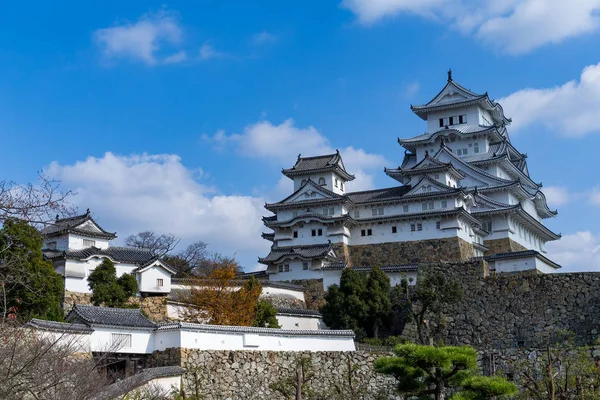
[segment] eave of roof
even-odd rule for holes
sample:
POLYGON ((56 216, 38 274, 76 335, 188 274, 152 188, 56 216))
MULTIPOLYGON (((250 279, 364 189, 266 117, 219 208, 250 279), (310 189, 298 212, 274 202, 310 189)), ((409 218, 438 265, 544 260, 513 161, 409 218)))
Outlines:
POLYGON ((557 269, 562 268, 562 266, 556 263, 545 256, 539 252, 535 250, 524 250, 526 251, 511 252, 503 253, 499 253, 489 256, 483 257, 487 261, 492 261, 510 259, 515 259, 534 256, 541 259, 541 260, 557 269))
POLYGON ((158 331, 169 330, 175 330, 179 329, 184 330, 189 330, 210 332, 231 333, 243 333, 260 334, 280 336, 312 336, 353 337, 355 336, 354 332, 350 330, 288 330, 269 328, 249 327, 210 325, 198 324, 182 322, 172 323, 160 324, 157 329, 158 331))

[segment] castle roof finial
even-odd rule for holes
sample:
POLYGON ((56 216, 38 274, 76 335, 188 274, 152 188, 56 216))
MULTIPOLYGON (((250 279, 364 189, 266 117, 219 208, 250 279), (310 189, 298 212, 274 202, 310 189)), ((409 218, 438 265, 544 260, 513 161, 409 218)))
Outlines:
POLYGON ((91 209, 87 208, 86 213, 86 215, 90 215, 90 210, 91 209))
POLYGON ((451 68, 450 68, 447 73, 448 75, 448 82, 454 81, 453 80, 452 76, 452 72, 451 68))

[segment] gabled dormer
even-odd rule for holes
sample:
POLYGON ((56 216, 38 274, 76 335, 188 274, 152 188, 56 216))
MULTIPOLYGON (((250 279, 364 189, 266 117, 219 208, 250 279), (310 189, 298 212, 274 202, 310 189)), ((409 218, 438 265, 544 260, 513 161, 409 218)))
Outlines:
POLYGON ((435 132, 442 129, 457 127, 478 127, 501 126, 510 124, 511 120, 505 116, 502 107, 497 103, 490 99, 487 93, 481 94, 477 94, 455 82, 452 77, 452 71, 449 69, 447 83, 441 91, 430 101, 424 105, 414 106, 411 105, 411 110, 421 118, 427 121, 428 128, 428 132, 435 132))
MULTIPOLYGON (((296 209, 300 207, 310 207, 316 204, 322 204, 325 202, 344 202, 344 196, 327 189, 323 186, 316 183, 310 178, 308 180, 304 181, 300 187, 289 196, 281 201, 276 203, 268 203, 264 205, 266 209, 272 212, 277 212, 286 209, 296 209)), ((279 216, 276 220, 280 220, 279 216)))
POLYGON ((340 195, 346 193, 346 183, 355 179, 354 175, 349 174, 346 170, 340 153, 337 150, 336 153, 326 155, 310 157, 302 157, 299 154, 295 165, 291 168, 282 170, 283 174, 294 181, 294 191, 296 191, 307 182, 311 180, 321 187, 340 195))
POLYGON ((43 248, 49 250, 58 250, 62 251, 69 250, 78 250, 90 247, 105 249, 109 247, 109 241, 117 237, 115 233, 106 231, 93 219, 89 209, 84 214, 66 218, 56 218, 54 223, 41 230, 44 239, 43 248))

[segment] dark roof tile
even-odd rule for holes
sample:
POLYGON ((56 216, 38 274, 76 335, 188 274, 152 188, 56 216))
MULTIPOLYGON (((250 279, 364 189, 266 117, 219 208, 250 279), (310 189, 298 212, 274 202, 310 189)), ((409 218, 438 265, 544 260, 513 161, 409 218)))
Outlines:
POLYGON ((66 318, 69 321, 84 323, 88 325, 120 326, 125 327, 150 328, 152 329, 157 326, 143 315, 140 309, 131 309, 115 308, 80 305, 75 305, 66 318))

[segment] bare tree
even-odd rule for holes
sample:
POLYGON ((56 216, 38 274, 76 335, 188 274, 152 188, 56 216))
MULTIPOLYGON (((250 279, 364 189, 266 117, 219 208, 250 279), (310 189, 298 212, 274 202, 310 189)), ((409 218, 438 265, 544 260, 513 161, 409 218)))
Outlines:
POLYGON ((181 239, 172 234, 158 234, 152 231, 144 231, 127 237, 125 241, 126 246, 130 247, 148 249, 157 257, 162 257, 174 250, 180 241, 181 239))
POLYGON ((69 196, 74 194, 70 191, 64 191, 60 189, 60 182, 50 178, 43 173, 39 173, 37 183, 19 184, 13 181, 4 180, 0 181, 0 224, 10 218, 15 218, 25 220, 31 223, 39 225, 45 225, 54 221, 57 214, 64 215, 72 215, 75 211, 74 207, 68 205, 66 201, 69 196))

